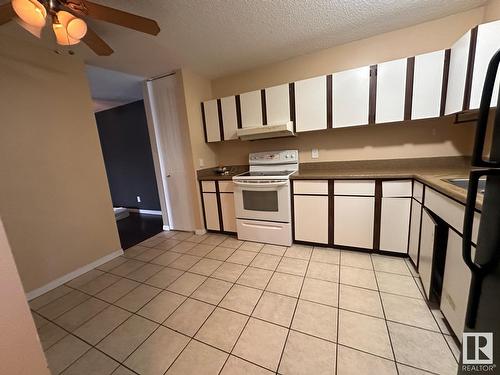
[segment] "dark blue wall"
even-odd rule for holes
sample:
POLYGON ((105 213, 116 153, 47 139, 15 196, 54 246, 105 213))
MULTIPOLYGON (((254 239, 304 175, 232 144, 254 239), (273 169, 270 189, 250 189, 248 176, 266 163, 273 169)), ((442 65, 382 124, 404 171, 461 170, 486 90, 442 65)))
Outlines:
POLYGON ((96 120, 113 203, 114 207, 139 208, 153 210, 160 210, 160 206, 150 143, 144 106, 143 100, 96 113, 96 120), (141 196, 141 203, 137 203, 136 196, 141 196))

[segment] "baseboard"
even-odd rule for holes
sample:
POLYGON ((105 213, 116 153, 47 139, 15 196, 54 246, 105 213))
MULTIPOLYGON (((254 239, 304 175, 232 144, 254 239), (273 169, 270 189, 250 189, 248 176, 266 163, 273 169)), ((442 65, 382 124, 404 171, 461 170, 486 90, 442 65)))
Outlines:
POLYGON ((163 230, 165 231, 169 231, 170 229, 171 228, 167 225, 163 225, 163 230))
POLYGON ((207 233, 208 232, 204 229, 196 229, 195 232, 196 235, 203 235, 207 233))
POLYGON ((133 208, 128 208, 129 211, 135 213, 146 214, 162 216, 162 212, 157 210, 138 209, 133 208))
POLYGON ((119 249, 99 259, 65 275, 64 275, 53 281, 41 287, 26 293, 27 301, 31 300, 49 291, 58 287, 79 276, 123 254, 123 249, 119 249))

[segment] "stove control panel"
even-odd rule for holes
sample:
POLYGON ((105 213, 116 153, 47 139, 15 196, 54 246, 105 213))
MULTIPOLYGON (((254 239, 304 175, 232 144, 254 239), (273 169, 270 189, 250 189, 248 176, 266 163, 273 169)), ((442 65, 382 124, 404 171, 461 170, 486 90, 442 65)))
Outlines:
POLYGON ((249 165, 260 164, 294 164, 298 163, 298 150, 285 150, 283 151, 273 151, 269 152, 249 153, 249 165))

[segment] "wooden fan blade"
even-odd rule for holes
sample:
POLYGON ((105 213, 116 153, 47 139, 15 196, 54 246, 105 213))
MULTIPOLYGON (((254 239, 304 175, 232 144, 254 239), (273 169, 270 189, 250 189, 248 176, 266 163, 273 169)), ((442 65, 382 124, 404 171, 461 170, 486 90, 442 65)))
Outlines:
POLYGON ((86 35, 81 40, 99 56, 108 56, 114 53, 112 48, 91 29, 88 27, 86 35))
POLYGON ((111 23, 136 30, 147 34, 156 35, 161 31, 156 21, 140 16, 136 15, 113 8, 97 4, 89 1, 85 1, 88 16, 93 18, 111 23))
POLYGON ((8 3, 1 5, 0 6, 0 25, 4 24, 8 22, 14 18, 15 14, 10 1, 8 3))

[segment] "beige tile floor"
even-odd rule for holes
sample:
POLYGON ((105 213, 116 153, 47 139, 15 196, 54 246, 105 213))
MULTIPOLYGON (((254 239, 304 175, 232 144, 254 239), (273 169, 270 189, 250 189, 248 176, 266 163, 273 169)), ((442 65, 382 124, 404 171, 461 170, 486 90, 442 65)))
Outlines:
POLYGON ((245 242, 223 235, 198 236, 183 232, 164 232, 126 251, 124 256, 115 259, 31 301, 30 305, 44 350, 53 374, 91 375, 234 374, 334 374, 338 375, 389 374, 456 374, 458 348, 446 328, 439 310, 430 310, 423 298, 418 277, 407 260, 379 255, 295 245, 289 248, 245 242))

